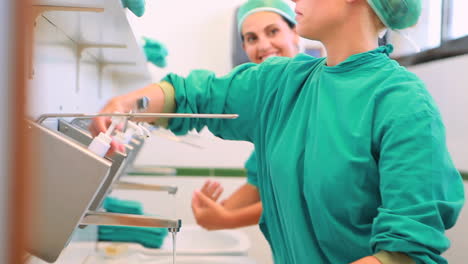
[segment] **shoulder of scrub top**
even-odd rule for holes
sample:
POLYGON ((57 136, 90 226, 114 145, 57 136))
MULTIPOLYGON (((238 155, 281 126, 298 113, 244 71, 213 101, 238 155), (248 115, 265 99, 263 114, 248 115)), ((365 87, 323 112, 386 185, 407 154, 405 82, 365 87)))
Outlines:
POLYGON ((275 68, 274 72, 277 72, 279 68, 283 67, 283 70, 287 72, 293 72, 297 73, 297 72, 311 67, 315 65, 321 64, 326 58, 317 58, 304 53, 300 53, 293 57, 271 57, 264 61, 260 66, 263 70, 269 72, 269 68, 275 68))
POLYGON ((265 65, 271 65, 286 64, 298 62, 317 62, 322 61, 325 59, 323 58, 319 58, 303 53, 298 53, 297 55, 291 58, 292 57, 280 57, 282 56, 271 57, 267 59, 262 63, 260 64, 265 65))

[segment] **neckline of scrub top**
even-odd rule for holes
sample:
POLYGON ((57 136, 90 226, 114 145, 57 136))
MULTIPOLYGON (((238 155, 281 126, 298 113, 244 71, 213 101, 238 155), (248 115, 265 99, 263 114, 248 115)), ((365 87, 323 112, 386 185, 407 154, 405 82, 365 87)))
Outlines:
POLYGON ((387 45, 381 46, 373 50, 365 52, 352 55, 342 62, 337 65, 333 66, 326 66, 326 58, 323 62, 323 67, 325 71, 332 72, 344 72, 353 70, 364 64, 374 67, 379 64, 387 60, 377 59, 383 55, 387 58, 389 57, 389 54, 393 52, 393 46, 390 44, 387 45))

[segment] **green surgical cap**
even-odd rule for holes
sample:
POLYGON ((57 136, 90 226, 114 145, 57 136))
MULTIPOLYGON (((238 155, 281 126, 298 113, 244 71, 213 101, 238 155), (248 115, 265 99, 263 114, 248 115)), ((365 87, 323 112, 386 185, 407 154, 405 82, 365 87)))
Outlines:
POLYGON ((237 13, 238 31, 241 32, 243 23, 248 16, 254 13, 263 11, 267 11, 274 12, 280 15, 293 24, 297 24, 295 17, 295 13, 290 6, 281 0, 249 0, 242 5, 239 9, 237 13))
POLYGON ((412 26, 416 24, 421 14, 422 9, 422 5, 421 0, 367 0, 369 4, 386 27, 393 30, 398 30, 407 28, 412 26))
POLYGON ((161 68, 164 68, 167 64, 166 58, 168 54, 168 51, 164 44, 156 40, 147 37, 143 37, 143 38, 145 42, 143 49, 148 61, 157 66, 161 68))
POLYGON ((140 17, 144 14, 145 10, 145 0, 122 0, 123 7, 127 8, 135 14, 136 16, 140 17))

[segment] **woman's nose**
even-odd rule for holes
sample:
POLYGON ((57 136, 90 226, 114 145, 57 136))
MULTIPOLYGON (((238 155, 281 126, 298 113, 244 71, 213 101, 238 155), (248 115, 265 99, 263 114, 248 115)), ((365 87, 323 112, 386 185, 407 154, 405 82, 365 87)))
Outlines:
POLYGON ((271 41, 269 39, 265 38, 260 38, 258 42, 257 49, 261 51, 266 50, 268 50, 271 46, 271 41))

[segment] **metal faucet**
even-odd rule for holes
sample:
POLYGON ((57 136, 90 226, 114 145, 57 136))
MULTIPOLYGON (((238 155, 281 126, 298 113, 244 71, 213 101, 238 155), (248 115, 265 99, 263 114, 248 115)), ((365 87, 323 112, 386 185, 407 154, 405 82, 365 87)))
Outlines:
POLYGON ((96 212, 90 211, 86 213, 81 222, 82 225, 90 225, 113 226, 124 226, 145 227, 149 227, 168 228, 171 233, 179 232, 182 224, 182 222, 180 219, 174 220, 157 218, 149 216, 138 215, 124 214, 104 212, 96 212))
POLYGON ((160 185, 146 184, 134 183, 122 181, 120 181, 113 184, 112 189, 129 190, 153 191, 166 191, 170 194, 176 194, 179 187, 175 186, 160 185))

